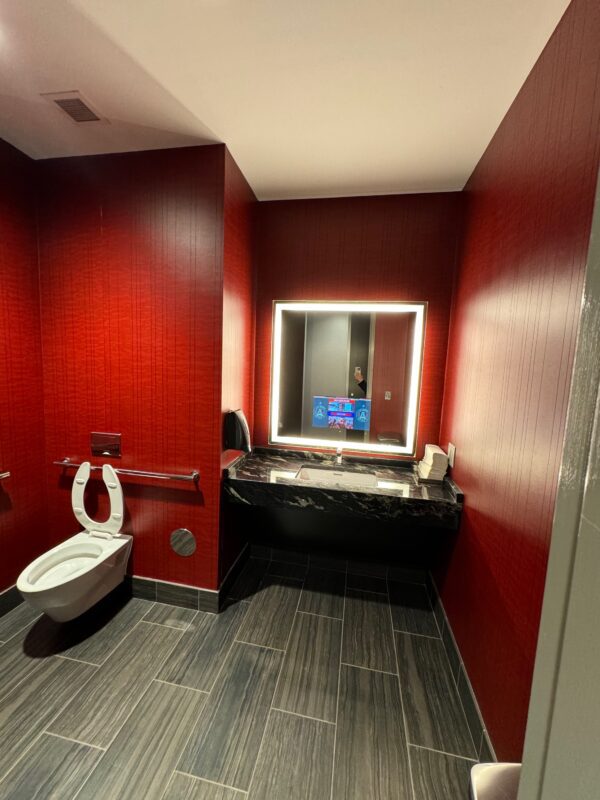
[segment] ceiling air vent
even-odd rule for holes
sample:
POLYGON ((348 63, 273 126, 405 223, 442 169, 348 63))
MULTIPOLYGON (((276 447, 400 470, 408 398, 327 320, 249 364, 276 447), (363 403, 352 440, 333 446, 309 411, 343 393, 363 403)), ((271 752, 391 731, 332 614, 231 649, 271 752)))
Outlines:
POLYGON ((77 91, 64 91, 66 92, 48 93, 44 93, 42 96, 55 105, 72 119, 75 123, 98 122, 106 122, 92 107, 90 103, 77 91))

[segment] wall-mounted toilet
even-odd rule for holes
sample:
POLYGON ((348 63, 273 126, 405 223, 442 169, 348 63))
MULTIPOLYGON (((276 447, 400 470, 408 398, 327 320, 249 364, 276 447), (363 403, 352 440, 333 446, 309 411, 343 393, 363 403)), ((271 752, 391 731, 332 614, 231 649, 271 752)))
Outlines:
POLYGON ((120 534, 123 521, 123 495, 121 485, 113 468, 108 464, 103 465, 102 476, 108 491, 110 502, 110 512, 106 521, 98 522, 91 519, 85 511, 84 493, 91 471, 90 462, 84 462, 79 468, 74 479, 72 491, 72 504, 74 513, 84 530, 68 539, 36 559, 22 572, 17 581, 17 589, 30 605, 60 622, 75 618, 87 610, 123 581, 132 544, 132 536, 120 534))

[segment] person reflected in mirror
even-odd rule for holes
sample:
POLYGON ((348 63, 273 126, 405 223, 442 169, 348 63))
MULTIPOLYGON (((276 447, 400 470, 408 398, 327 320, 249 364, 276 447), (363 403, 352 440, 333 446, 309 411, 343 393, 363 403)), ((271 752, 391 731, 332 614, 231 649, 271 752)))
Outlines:
POLYGON ((365 377, 363 376, 361 368, 357 366, 354 371, 354 378, 357 383, 359 387, 364 393, 366 396, 367 390, 367 382, 365 377))

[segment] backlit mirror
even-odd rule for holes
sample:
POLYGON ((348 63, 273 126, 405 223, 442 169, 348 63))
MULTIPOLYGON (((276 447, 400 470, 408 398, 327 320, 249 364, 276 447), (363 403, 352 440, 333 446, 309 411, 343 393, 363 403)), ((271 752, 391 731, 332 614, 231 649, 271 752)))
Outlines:
POLYGON ((415 450, 426 303, 296 302, 274 302, 270 440, 274 444, 289 444, 313 447, 342 447, 348 449, 413 455, 415 450))

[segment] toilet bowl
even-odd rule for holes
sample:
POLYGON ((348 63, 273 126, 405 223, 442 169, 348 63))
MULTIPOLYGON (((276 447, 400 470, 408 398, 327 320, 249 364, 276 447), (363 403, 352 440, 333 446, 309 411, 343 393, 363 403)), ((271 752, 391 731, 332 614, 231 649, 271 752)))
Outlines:
POLYGON ((90 462, 84 462, 79 468, 74 479, 72 491, 72 503, 74 514, 84 529, 39 557, 23 570, 17 581, 17 589, 31 606, 47 614, 55 620, 61 622, 73 619, 87 610, 123 581, 132 543, 132 536, 120 534, 123 520, 123 495, 121 485, 113 468, 108 464, 103 465, 102 476, 108 490, 111 510, 106 521, 100 522, 91 519, 85 511, 84 493, 91 471, 90 462))

